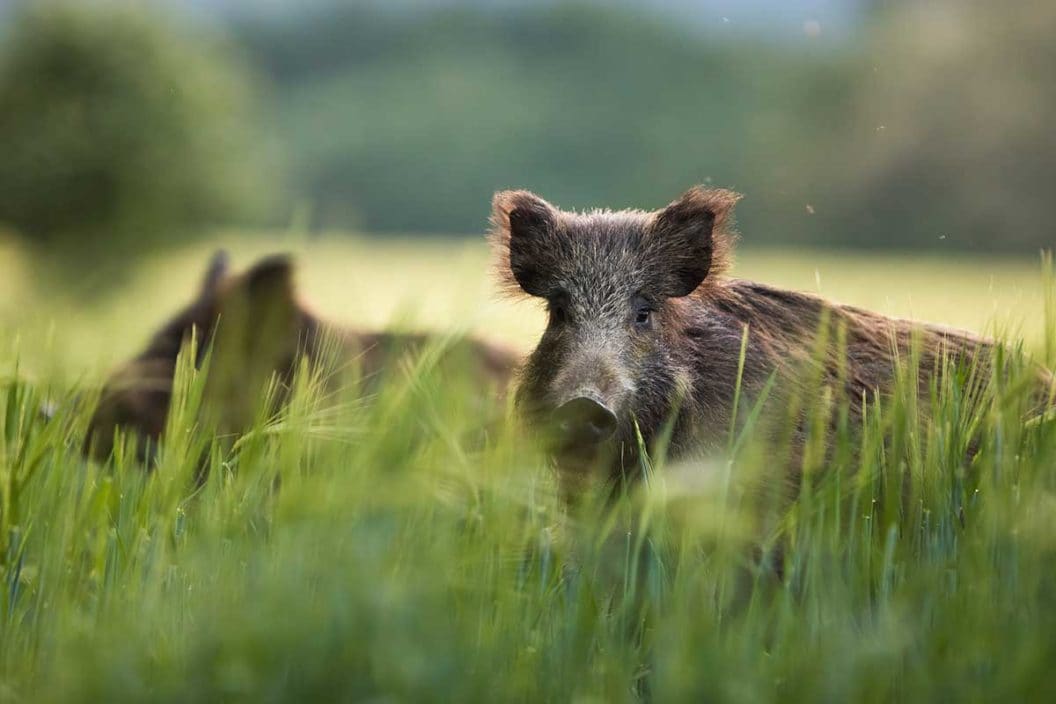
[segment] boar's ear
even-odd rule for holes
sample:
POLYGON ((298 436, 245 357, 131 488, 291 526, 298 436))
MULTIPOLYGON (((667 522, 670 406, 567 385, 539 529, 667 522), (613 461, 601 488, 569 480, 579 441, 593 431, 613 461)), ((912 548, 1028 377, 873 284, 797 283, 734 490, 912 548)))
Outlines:
POLYGON ((296 322, 299 308, 295 298, 292 261, 286 255, 273 255, 260 260, 222 292, 219 304, 220 325, 218 330, 219 338, 214 347, 226 347, 250 353, 260 352, 272 346, 282 346, 296 322))
POLYGON ((691 189, 665 208, 655 213, 644 239, 644 246, 652 280, 658 282, 658 294, 668 297, 680 297, 692 293, 708 276, 722 273, 727 267, 732 238, 726 229, 732 215, 732 210, 740 195, 724 189, 707 189, 698 186, 691 189))
POLYGON ((530 295, 545 297, 549 292, 549 282, 558 215, 556 209, 544 200, 528 191, 504 191, 496 193, 493 199, 491 240, 497 252, 500 279, 507 283, 510 289, 518 287, 530 295))
POLYGON ((277 255, 264 258, 233 280, 222 292, 219 303, 219 321, 213 341, 211 362, 205 392, 213 422, 220 422, 226 427, 242 427, 251 421, 269 381, 273 374, 284 375, 291 367, 299 347, 302 310, 295 297, 293 263, 287 255, 277 255))
POLYGON ((296 307, 294 285, 294 265, 289 255, 272 255, 260 260, 249 269, 244 276, 242 283, 249 309, 249 313, 258 319, 278 315, 285 316, 296 307))
POLYGON ((203 298, 213 294, 217 291, 220 283, 227 274, 229 267, 229 258, 228 254, 225 250, 221 249, 215 252, 211 258, 201 284, 200 291, 200 296, 203 298))

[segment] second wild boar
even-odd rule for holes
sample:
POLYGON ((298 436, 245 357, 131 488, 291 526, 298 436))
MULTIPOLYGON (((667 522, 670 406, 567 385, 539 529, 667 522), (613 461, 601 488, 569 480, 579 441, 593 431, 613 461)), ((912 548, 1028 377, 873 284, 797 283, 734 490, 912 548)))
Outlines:
MULTIPOLYGON (((231 274, 226 254, 218 252, 210 262, 196 298, 158 330, 141 353, 115 370, 105 384, 88 428, 85 450, 100 461, 111 454, 116 429, 136 436, 136 450, 141 460, 148 460, 166 426, 178 356, 194 333, 198 341, 196 367, 202 366, 207 350, 212 354, 206 384, 206 402, 212 404, 222 432, 236 433, 251 424, 269 380, 275 375, 282 386, 288 386, 302 357, 315 364, 325 355, 358 364, 362 382, 370 387, 392 362, 407 354, 415 354, 437 341, 425 333, 357 331, 328 324, 306 309, 295 297, 292 262, 284 255, 263 258, 242 274, 231 274)), ((441 368, 470 376, 484 402, 501 398, 520 359, 506 348, 467 337, 442 348, 441 368)))

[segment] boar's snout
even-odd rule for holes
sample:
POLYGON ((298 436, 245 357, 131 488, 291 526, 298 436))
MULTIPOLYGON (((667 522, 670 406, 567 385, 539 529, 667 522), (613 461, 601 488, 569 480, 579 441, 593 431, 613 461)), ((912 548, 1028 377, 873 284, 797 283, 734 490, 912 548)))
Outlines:
POLYGON ((562 445, 566 447, 578 447, 595 446, 611 438, 617 429, 618 421, 614 412, 594 399, 582 396, 566 401, 554 411, 554 423, 562 445))

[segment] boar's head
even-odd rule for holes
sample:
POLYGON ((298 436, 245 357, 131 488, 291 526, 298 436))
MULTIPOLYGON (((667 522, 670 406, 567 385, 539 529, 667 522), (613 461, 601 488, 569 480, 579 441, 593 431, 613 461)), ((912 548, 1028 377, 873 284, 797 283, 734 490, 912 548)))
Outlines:
POLYGON ((499 277, 508 290, 544 299, 549 314, 546 329, 524 368, 517 399, 530 425, 546 434, 561 468, 576 475, 599 463, 610 463, 626 472, 635 472, 639 433, 646 443, 652 442, 667 421, 677 422, 679 406, 691 395, 694 380, 684 321, 686 306, 703 294, 725 269, 732 238, 725 228, 738 197, 734 192, 697 187, 659 211, 596 211, 580 213, 561 211, 527 190, 496 193, 493 203, 491 240, 496 252, 499 277))

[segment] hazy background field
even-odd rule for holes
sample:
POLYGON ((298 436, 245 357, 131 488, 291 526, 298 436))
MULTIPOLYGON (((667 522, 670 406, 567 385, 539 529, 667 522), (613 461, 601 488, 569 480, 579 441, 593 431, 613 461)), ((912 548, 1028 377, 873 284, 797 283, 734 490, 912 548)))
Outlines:
MULTIPOLYGON (((334 233, 308 241, 298 236, 230 232, 206 242, 144 258, 118 290, 89 302, 35 280, 32 259, 15 245, 0 246, 0 324, 18 333, 4 341, 3 359, 20 358, 23 372, 93 382, 111 365, 138 351, 157 327, 192 298, 212 251, 221 246, 231 252, 235 267, 247 266, 260 256, 277 251, 290 252, 297 260, 300 297, 326 319, 354 326, 464 331, 503 341, 527 352, 541 333, 544 317, 537 301, 502 297, 493 281, 489 251, 481 234, 463 239, 398 237, 380 239, 334 233)), ((1016 339, 1022 337, 1030 351, 1041 352, 1043 331, 1043 287, 1040 258, 967 254, 949 257, 938 254, 862 253, 806 249, 749 248, 739 254, 733 275, 817 293, 894 316, 911 317, 1016 339)))

